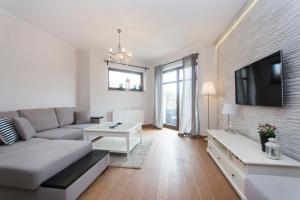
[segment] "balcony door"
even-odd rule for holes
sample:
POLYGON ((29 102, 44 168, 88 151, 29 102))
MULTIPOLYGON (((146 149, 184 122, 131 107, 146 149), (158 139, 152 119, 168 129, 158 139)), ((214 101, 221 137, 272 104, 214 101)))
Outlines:
POLYGON ((164 127, 178 130, 179 128, 179 122, 180 104, 180 100, 182 88, 182 68, 183 67, 179 68, 168 70, 163 73, 163 105, 164 127))

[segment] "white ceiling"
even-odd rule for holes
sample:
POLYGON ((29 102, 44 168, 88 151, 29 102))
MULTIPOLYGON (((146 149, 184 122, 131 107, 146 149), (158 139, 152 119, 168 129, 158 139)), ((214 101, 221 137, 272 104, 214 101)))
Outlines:
POLYGON ((123 28, 122 43, 126 48, 130 49, 135 57, 148 61, 161 57, 185 48, 188 48, 197 44, 214 42, 220 35, 233 18, 248 0, 0 0, 0 7, 46 32, 66 42, 79 49, 94 49, 102 51, 106 51, 110 47, 116 48, 117 42, 117 37, 116 28, 123 28))

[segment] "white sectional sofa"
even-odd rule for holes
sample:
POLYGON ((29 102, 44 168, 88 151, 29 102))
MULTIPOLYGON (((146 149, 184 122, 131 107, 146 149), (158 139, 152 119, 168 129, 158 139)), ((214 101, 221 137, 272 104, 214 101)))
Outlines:
POLYGON ((277 176, 265 175, 251 175, 246 178, 245 189, 245 194, 248 200, 300 200, 300 178, 298 177, 277 176))
MULTIPOLYGON (((47 108, 45 109, 35 109, 4 112, 0 112, 0 117, 12 118, 20 116, 26 118, 34 128, 37 133, 34 138, 27 141, 20 140, 11 145, 0 144, 0 199, 11 200, 19 199, 26 200, 53 199, 74 199, 80 194, 78 191, 82 192, 97 176, 86 176, 87 173, 94 173, 97 171, 96 175, 101 173, 109 164, 109 153, 103 151, 98 161, 88 166, 90 169, 84 171, 71 182, 66 183, 69 188, 76 181, 76 189, 70 189, 69 194, 66 193, 67 187, 62 190, 53 189, 41 190, 41 184, 58 174, 65 169, 69 167, 92 152, 92 143, 88 141, 82 141, 82 133, 84 128, 96 125, 91 123, 81 124, 75 124, 74 113, 74 108, 47 108), (97 170, 92 168, 96 166, 97 170)), ((79 170, 83 162, 76 165, 79 170)), ((72 176, 72 174, 66 174, 65 177, 72 176)))

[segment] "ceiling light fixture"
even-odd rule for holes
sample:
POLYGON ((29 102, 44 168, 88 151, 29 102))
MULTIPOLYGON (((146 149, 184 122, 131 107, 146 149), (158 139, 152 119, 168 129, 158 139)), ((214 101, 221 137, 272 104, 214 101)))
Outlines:
POLYGON ((118 43, 117 52, 114 52, 112 48, 109 48, 109 52, 108 53, 109 57, 109 61, 111 62, 115 62, 121 64, 128 64, 130 60, 131 56, 132 58, 132 53, 128 51, 123 47, 121 45, 121 34, 122 30, 121 29, 117 29, 118 35, 118 43))

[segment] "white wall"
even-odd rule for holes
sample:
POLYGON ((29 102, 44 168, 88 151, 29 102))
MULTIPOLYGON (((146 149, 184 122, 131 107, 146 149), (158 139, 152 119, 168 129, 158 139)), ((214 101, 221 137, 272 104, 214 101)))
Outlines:
POLYGON ((78 50, 77 53, 77 107, 81 109, 82 110, 90 110, 90 55, 89 51, 78 50))
MULTIPOLYGON (((104 115, 107 120, 111 120, 110 112, 114 110, 131 109, 145 109, 145 124, 153 124, 154 67, 144 74, 145 82, 145 92, 134 92, 112 91, 108 91, 108 73, 106 64, 103 61, 107 55, 96 51, 77 51, 72 47, 23 21, 0 9, 0 65, 1 69, 0 78, 1 82, 0 87, 1 94, 0 105, 0 111, 30 108, 60 106, 77 106, 84 110, 90 110, 92 115, 104 115)), ((213 45, 201 45, 187 50, 179 51, 175 53, 156 60, 151 65, 139 60, 133 60, 133 64, 148 66, 153 66, 181 58, 191 53, 200 52, 199 59, 200 64, 199 77, 199 89, 201 88, 203 81, 216 81, 216 75, 215 54, 213 45)), ((207 128, 207 105, 206 99, 201 96, 200 97, 201 130, 203 134, 207 128)), ((210 127, 213 128, 217 126, 216 109, 216 100, 213 96, 211 100, 211 108, 210 127)))
MULTIPOLYGON (((79 105, 85 105, 89 104, 90 108, 91 115, 104 115, 107 121, 111 121, 111 112, 114 110, 139 109, 145 110, 145 124, 153 124, 153 71, 152 69, 144 73, 145 85, 145 92, 134 92, 116 91, 112 91, 108 90, 108 67, 104 61, 107 57, 107 54, 96 51, 89 51, 83 56, 83 52, 79 53, 83 60, 80 67, 84 67, 84 70, 89 70, 89 75, 85 74, 82 74, 82 80, 85 80, 85 83, 80 83, 86 85, 80 89, 86 90, 84 92, 88 91, 87 85, 89 85, 89 98, 81 98, 79 105)), ((146 64, 140 61, 133 60, 133 64, 137 65, 146 66, 146 64)), ((79 94, 83 94, 83 92, 79 91, 79 94)))
POLYGON ((76 53, 74 49, 68 45, 46 34, 0 9, 0 72, 0 92, 1 90, 0 107, 1 111, 18 109, 57 106, 76 106, 76 53))
MULTIPOLYGON (((201 96, 201 88, 204 81, 210 81, 214 82, 216 88, 217 86, 217 70, 216 57, 215 44, 206 44, 204 45, 200 45, 184 50, 179 51, 156 60, 150 66, 157 66, 161 64, 167 63, 184 57, 193 53, 199 53, 198 60, 198 64, 199 68, 198 73, 199 100, 200 120, 200 129, 201 135, 206 135, 206 131, 208 127, 207 104, 207 97, 201 96)), ((218 112, 217 99, 215 95, 210 98, 210 128, 218 128, 218 112)))

